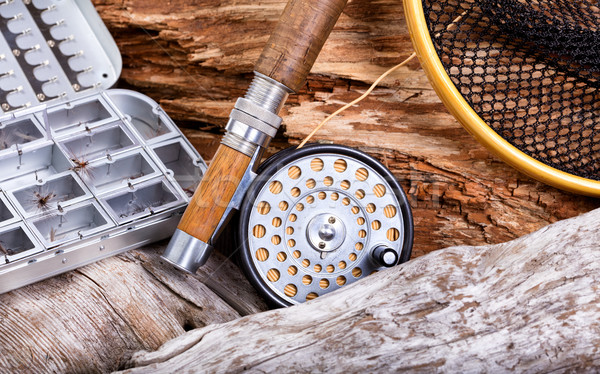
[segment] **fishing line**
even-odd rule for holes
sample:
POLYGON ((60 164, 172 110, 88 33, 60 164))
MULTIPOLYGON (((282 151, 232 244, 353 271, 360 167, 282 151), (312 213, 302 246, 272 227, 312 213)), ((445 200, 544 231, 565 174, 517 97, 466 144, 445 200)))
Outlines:
POLYGON ((381 75, 370 87, 365 93, 353 101, 345 105, 330 115, 319 124, 300 144, 297 148, 298 149, 302 148, 324 125, 334 117, 347 109, 352 106, 358 103, 367 97, 374 89, 378 84, 390 74, 399 68, 405 65, 415 57, 416 57, 416 53, 413 52, 409 57, 399 64, 391 68, 381 75))

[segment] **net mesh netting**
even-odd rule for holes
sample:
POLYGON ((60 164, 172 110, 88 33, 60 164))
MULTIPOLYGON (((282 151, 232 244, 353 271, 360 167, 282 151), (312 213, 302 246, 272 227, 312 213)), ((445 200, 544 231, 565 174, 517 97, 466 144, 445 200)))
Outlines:
POLYGON ((497 133, 524 153, 554 168, 589 179, 600 180, 600 9, 597 1, 585 0, 424 0, 423 5, 430 36, 448 75, 475 112, 497 133))

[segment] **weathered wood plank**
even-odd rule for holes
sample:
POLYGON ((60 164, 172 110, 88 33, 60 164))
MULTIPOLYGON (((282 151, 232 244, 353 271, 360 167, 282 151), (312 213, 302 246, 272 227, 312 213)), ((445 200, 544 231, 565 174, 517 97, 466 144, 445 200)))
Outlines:
POLYGON ((436 251, 399 266, 368 277, 342 289, 302 305, 245 317, 228 323, 197 329, 167 343, 157 351, 136 353, 129 364, 136 367, 126 373, 189 372, 361 372, 504 372, 597 371, 600 366, 600 291, 600 249, 597 244, 600 239, 600 209, 579 217, 559 222, 522 238, 504 244, 475 247, 462 246, 436 251))

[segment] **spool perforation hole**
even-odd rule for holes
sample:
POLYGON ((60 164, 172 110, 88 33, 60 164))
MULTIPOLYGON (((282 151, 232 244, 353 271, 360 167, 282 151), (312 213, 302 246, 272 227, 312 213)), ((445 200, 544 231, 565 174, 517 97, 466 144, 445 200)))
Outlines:
POLYGON ((315 198, 311 195, 310 195, 306 197, 306 202, 309 204, 313 204, 315 200, 315 198))
POLYGON ((361 211, 360 210, 358 206, 353 206, 351 210, 353 214, 357 214, 361 211))
POLYGON ((267 273, 267 279, 272 282, 276 282, 278 281, 280 277, 280 273, 279 270, 272 268, 274 269, 270 269, 267 273))
POLYGON ((323 181, 324 185, 328 187, 333 185, 334 181, 332 177, 328 176, 326 177, 325 177, 323 181))
POLYGON ((360 242, 357 242, 355 245, 355 249, 358 251, 360 251, 364 248, 364 244, 360 242))
POLYGON ((271 240, 272 244, 277 245, 279 245, 281 242, 281 237, 279 235, 275 235, 273 236, 272 236, 271 240))
POLYGON ((255 255, 258 261, 263 262, 267 260, 269 256, 269 251, 264 248, 260 248, 256 251, 255 255))
POLYGON ((355 176, 357 180, 362 181, 366 181, 364 180, 368 179, 369 173, 366 169, 362 168, 359 168, 356 172, 355 176))
POLYGON ((397 212, 397 210, 395 206, 391 205, 387 205, 384 209, 384 215, 388 218, 392 218, 396 216, 397 212))
POLYGON ((289 239, 287 243, 289 245, 287 246, 291 248, 295 247, 296 243, 297 242, 293 239, 289 239))
POLYGON ((347 198, 343 198, 342 200, 342 204, 346 206, 350 205, 350 199, 346 197, 347 198))
POLYGON ((301 192, 301 190, 299 188, 295 187, 291 189, 291 194, 293 197, 297 197, 300 196, 301 192))
POLYGON ((349 260, 352 261, 356 261, 357 259, 357 255, 355 253, 351 253, 349 256, 349 260))
POLYGON ((363 217, 359 217, 357 220, 357 224, 360 225, 366 224, 365 223, 365 219, 363 217))
POLYGON ((304 205, 302 203, 298 203, 297 205, 296 203, 296 210, 299 211, 303 211, 304 209, 304 205))
POLYGON ((295 276, 297 274, 298 270, 296 266, 293 265, 288 267, 288 274, 291 276, 295 276))
POLYGON ((360 238, 365 238, 367 234, 365 230, 360 230, 358 234, 360 238))
POLYGON ((340 185, 342 189, 347 190, 351 187, 351 183, 347 180, 343 180, 340 185))
POLYGON ((337 172, 341 173, 347 170, 347 165, 346 161, 342 159, 339 159, 334 162, 334 168, 337 172))
POLYGON ((333 201, 337 201, 339 198, 339 194, 335 192, 330 195, 332 196, 330 196, 333 201))
POLYGON ((293 235, 294 233, 294 228, 289 226, 286 229, 286 234, 289 235, 293 235))
POLYGON ((301 252, 299 250, 295 250, 293 253, 293 257, 296 257, 294 258, 299 259, 301 256, 301 252))
POLYGON ((306 299, 308 301, 316 299, 318 296, 318 294, 314 292, 310 292, 312 293, 307 294, 306 299))
POLYGON ((386 190, 385 186, 381 184, 377 184, 373 189, 374 195, 380 198, 384 196, 386 192, 386 190))
POLYGON ((293 284, 289 284, 285 286, 284 290, 284 294, 289 297, 293 297, 296 295, 297 291, 297 287, 293 284))
POLYGON ((321 272, 322 270, 322 266, 320 264, 316 264, 314 267, 314 271, 317 273, 321 272))
POLYGON ((318 198, 321 200, 325 200, 327 196, 325 192, 323 191, 322 191, 318 193, 318 198))
POLYGON ((357 267, 353 269, 352 270, 352 274, 355 278, 359 278, 362 274, 362 272, 361 268, 357 267))
POLYGON ((341 286, 345 285, 347 281, 345 277, 343 276, 338 276, 336 280, 336 283, 340 286, 341 286))
POLYGON ((306 181, 306 187, 310 189, 311 189, 315 188, 316 184, 316 182, 315 180, 311 178, 306 181))
POLYGON ((394 228, 389 228, 386 234, 387 238, 387 239, 393 242, 398 240, 400 235, 398 229, 394 228))
POLYGON ((282 211, 287 211, 288 207, 289 209, 289 204, 285 201, 281 201, 279 204, 279 209, 282 211))
POLYGON ((254 236, 254 237, 259 238, 265 237, 266 231, 265 227, 259 224, 254 226, 252 231, 254 236))
POLYGON ((347 265, 345 261, 341 261, 338 263, 338 267, 341 269, 345 269, 347 266, 347 265))
POLYGON ((283 262, 286 261, 287 257, 287 254, 283 252, 279 252, 277 255, 277 259, 279 262, 283 262))
POLYGON ((359 199, 363 199, 366 195, 365 191, 361 189, 360 189, 355 192, 355 196, 359 199))
POLYGON ((278 228, 276 227, 280 227, 282 224, 282 219, 278 217, 274 217, 272 221, 272 226, 278 228))
POLYGON ((297 220, 297 216, 295 214, 291 214, 289 217, 289 221, 291 222, 295 222, 297 220))
POLYGON ((283 186, 281 182, 277 181, 274 181, 270 183, 269 187, 269 191, 274 194, 279 194, 283 190, 283 186))
POLYGON ((270 212, 271 208, 270 204, 269 203, 265 201, 261 201, 257 206, 257 210, 259 214, 264 215, 268 214, 270 212))
POLYGON ((308 268, 310 265, 310 260, 306 259, 303 259, 301 264, 302 264, 303 267, 308 268))
POLYGON ((326 270, 329 273, 333 273, 335 271, 335 267, 332 265, 327 265, 326 270))
POLYGON ((311 284, 313 279, 312 278, 310 275, 304 275, 302 278, 302 283, 305 285, 309 285, 311 284))
POLYGON ((312 170, 316 172, 318 172, 322 171, 324 166, 324 162, 319 158, 316 158, 311 160, 311 164, 310 165, 312 170))
POLYGON ((302 173, 300 168, 297 166, 293 166, 288 169, 288 176, 292 179, 296 180, 297 179, 301 176, 302 173))
POLYGON ((330 284, 329 281, 330 280, 325 279, 321 279, 319 282, 319 284, 320 288, 324 289, 328 288, 330 284))
POLYGON ((380 229, 381 228, 381 224, 380 221, 376 220, 371 223, 371 225, 372 229, 376 231, 380 229))

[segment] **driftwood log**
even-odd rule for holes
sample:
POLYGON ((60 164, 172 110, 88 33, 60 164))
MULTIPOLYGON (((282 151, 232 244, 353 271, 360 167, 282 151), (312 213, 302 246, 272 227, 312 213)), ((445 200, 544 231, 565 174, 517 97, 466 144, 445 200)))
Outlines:
POLYGON ((141 349, 152 350, 188 330, 212 324, 225 322, 265 310, 265 305, 235 266, 218 253, 193 277, 163 263, 159 256, 166 242, 155 246, 129 252, 0 296, 0 373, 86 373, 114 371, 121 367, 132 353, 141 349))
POLYGON ((578 217, 559 222, 522 238, 503 244, 477 247, 463 246, 436 251, 394 268, 375 274, 347 287, 302 305, 248 316, 225 324, 213 325, 192 331, 167 343, 156 352, 134 354, 130 364, 136 367, 126 373, 193 372, 395 372, 407 370, 411 372, 547 372, 598 371, 600 367, 600 246, 600 209, 578 217))

